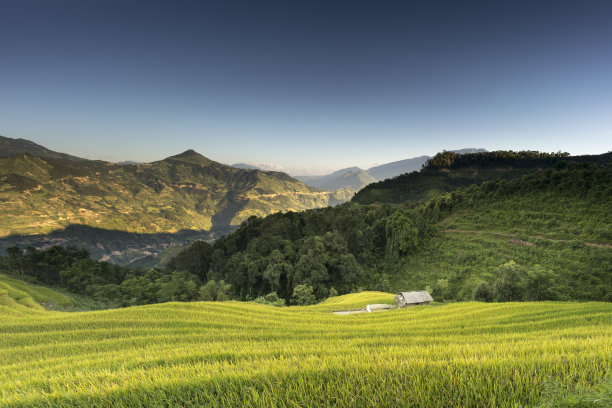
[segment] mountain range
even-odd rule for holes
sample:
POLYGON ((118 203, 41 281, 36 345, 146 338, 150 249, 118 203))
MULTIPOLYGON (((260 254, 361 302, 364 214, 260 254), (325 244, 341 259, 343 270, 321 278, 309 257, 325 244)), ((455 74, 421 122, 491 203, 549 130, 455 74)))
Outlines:
MULTIPOLYGON (((398 176, 402 174, 419 171, 432 156, 424 156, 416 157, 384 164, 364 170, 358 167, 352 167, 336 171, 330 174, 317 176, 295 176, 295 178, 310 186, 320 189, 335 191, 334 190, 346 189, 353 192, 357 192, 369 184, 398 176)), ((481 148, 466 148, 451 151, 460 154, 486 152, 486 150, 481 148)))
MULTIPOLYGON (((74 245, 88 249, 96 259, 102 259, 124 264, 157 256, 173 247, 198 239, 212 240, 235 229, 251 216, 261 217, 277 212, 300 211, 334 205, 348 201, 357 192, 352 202, 363 204, 427 200, 442 192, 499 177, 512 178, 553 164, 536 162, 529 170, 497 165, 466 166, 457 168, 423 168, 440 159, 424 156, 390 163, 364 170, 354 167, 340 170, 325 176, 304 176, 299 180, 281 172, 264 171, 245 165, 228 166, 211 160, 192 150, 151 163, 124 164, 84 159, 50 150, 28 140, 0 137, 0 252, 12 245, 42 248, 55 244, 74 245), (381 177, 395 177, 381 182, 381 177)), ((442 153, 443 157, 471 157, 470 152, 481 152, 485 149, 464 149, 442 153)), ((471 154, 476 158, 495 157, 496 151, 483 156, 471 154)))
MULTIPOLYGON (((54 152, 34 143, 18 139, 3 138, 0 161, 0 238, 46 234, 75 225, 84 226, 99 230, 141 234, 174 234, 183 231, 206 231, 212 234, 226 232, 238 226, 251 216, 263 216, 280 211, 297 211, 337 204, 349 200, 350 194, 342 192, 319 191, 283 173, 239 169, 213 161, 192 150, 156 162, 141 164, 122 164, 82 159, 54 152)), ((102 258, 111 254, 103 252, 102 258)))

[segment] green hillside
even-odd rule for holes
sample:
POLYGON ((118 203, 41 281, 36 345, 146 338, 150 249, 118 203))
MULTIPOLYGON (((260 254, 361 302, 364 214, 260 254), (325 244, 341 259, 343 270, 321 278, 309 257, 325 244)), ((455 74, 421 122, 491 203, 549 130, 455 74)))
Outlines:
POLYGON ((46 287, 27 283, 21 280, 11 278, 0 273, 0 305, 6 309, 24 310, 24 308, 35 310, 43 310, 43 307, 49 309, 63 309, 73 306, 73 301, 67 296, 52 290, 46 287))
POLYGON ((355 306, 391 298, 391 294, 368 293, 337 298, 333 305, 281 308, 241 302, 173 303, 85 313, 36 312, 22 313, 0 305, 0 407, 78 407, 207 406, 230 407, 293 406, 323 407, 404 406, 420 407, 477 406, 536 406, 572 393, 573 400, 592 401, 590 407, 604 407, 611 394, 603 388, 610 374, 612 339, 612 308, 609 303, 513 303, 501 304, 463 303, 437 307, 419 307, 375 313, 338 316, 329 311, 337 304, 355 306))
POLYGON ((570 156, 566 153, 554 153, 550 154, 531 151, 503 151, 472 153, 461 154, 445 151, 428 160, 423 169, 419 171, 405 174, 366 186, 355 195, 351 202, 365 205, 376 203, 402 203, 408 201, 426 202, 440 194, 452 191, 456 189, 497 179, 515 179, 534 172, 553 167, 559 162, 580 163, 588 162, 601 164, 612 163, 612 153, 590 156, 570 156))
POLYGON ((479 286, 485 300, 611 300, 612 280, 612 167, 587 164, 572 164, 534 173, 518 179, 492 181, 438 196, 425 204, 379 205, 364 206, 352 204, 294 214, 276 214, 263 219, 253 219, 234 232, 209 245, 201 243, 180 254, 167 267, 198 274, 201 280, 223 280, 231 284, 234 295, 242 299, 250 299, 273 292, 290 302, 296 286, 311 286, 317 299, 325 299, 333 288, 341 294, 361 288, 397 291, 429 288, 438 300, 471 300, 479 286))
POLYGON ((529 276, 543 288, 540 296, 549 296, 553 293, 560 297, 586 299, 611 300, 612 272, 612 169, 599 167, 573 168, 573 169, 549 170, 512 181, 498 180, 440 196, 427 204, 424 211, 437 219, 438 234, 432 242, 397 265, 398 271, 391 283, 402 286, 410 284, 422 287, 428 285, 442 296, 459 299, 470 299, 478 283, 493 284, 505 264, 514 261, 520 274, 529 276), (445 285, 449 283, 448 289, 437 287, 438 283, 445 285))

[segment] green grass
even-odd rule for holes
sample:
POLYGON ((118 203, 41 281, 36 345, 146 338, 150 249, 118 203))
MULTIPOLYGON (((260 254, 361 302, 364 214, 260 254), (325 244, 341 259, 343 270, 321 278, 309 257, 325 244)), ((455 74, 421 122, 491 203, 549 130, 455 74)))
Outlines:
POLYGON ((536 192, 532 192, 528 194, 514 195, 511 200, 478 203, 467 209, 458 211, 440 224, 443 229, 471 230, 501 232, 507 234, 566 241, 573 240, 591 243, 612 244, 612 214, 610 210, 610 203, 606 200, 596 200, 579 197, 572 197, 536 192))
POLYGON ((427 284, 434 288, 437 279, 448 279, 453 291, 451 299, 470 300, 473 290, 480 281, 485 280, 490 282, 494 280, 499 266, 510 261, 527 268, 537 265, 554 272, 557 277, 554 283, 557 293, 564 299, 604 299, 612 278, 612 248, 588 246, 578 241, 556 241, 519 234, 515 237, 534 246, 527 246, 511 241, 511 236, 489 231, 469 232, 446 231, 442 233, 427 246, 397 264, 398 272, 390 278, 391 287, 417 289, 424 289, 427 284))
MULTIPOLYGON (((45 287, 32 284, 0 274, 0 297, 3 292, 15 302, 21 305, 36 309, 42 309, 41 305, 48 309, 63 309, 72 306, 72 300, 67 296, 45 287)), ((7 302, 10 304, 10 300, 4 300, 7 302)))
POLYGON ((9 308, 15 308, 19 311, 28 313, 34 311, 38 311, 47 310, 51 311, 72 312, 86 311, 106 309, 118 306, 114 303, 77 294, 62 289, 56 288, 52 289, 0 274, 0 306, 5 306, 5 311, 9 308), (29 309, 24 311, 24 308, 29 309))
POLYGON ((356 309, 363 308, 368 304, 395 304, 394 298, 394 294, 381 292, 365 291, 364 292, 348 295, 331 297, 320 303, 309 307, 314 310, 328 311, 356 309))
POLYGON ((598 386, 610 373, 612 341, 612 305, 605 303, 510 303, 502 304, 458 303, 435 307, 417 307, 378 313, 337 316, 329 311, 391 301, 393 295, 375 291, 336 297, 316 306, 279 308, 252 303, 230 302, 170 303, 85 313, 66 313, 32 310, 26 313, 9 306, 0 306, 0 406, 23 407, 121 407, 224 406, 231 407, 292 406, 385 406, 442 407, 538 405, 543 401, 546 384, 587 389, 598 386))

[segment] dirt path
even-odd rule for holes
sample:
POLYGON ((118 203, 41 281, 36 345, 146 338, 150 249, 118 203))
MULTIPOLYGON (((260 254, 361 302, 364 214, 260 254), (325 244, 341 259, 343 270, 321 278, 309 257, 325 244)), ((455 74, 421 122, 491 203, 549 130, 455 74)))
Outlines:
MULTIPOLYGON (((446 229, 442 232, 449 233, 459 233, 472 234, 489 235, 493 235, 510 238, 509 242, 525 246, 535 246, 535 244, 520 240, 516 238, 516 235, 504 233, 487 231, 474 230, 450 229, 446 229)), ((581 243, 587 246, 595 247, 606 248, 612 249, 612 244, 608 244, 594 243, 581 241, 581 243)), ((567 240, 555 239, 542 236, 532 236, 535 238, 549 241, 554 242, 570 242, 573 240, 567 240)))

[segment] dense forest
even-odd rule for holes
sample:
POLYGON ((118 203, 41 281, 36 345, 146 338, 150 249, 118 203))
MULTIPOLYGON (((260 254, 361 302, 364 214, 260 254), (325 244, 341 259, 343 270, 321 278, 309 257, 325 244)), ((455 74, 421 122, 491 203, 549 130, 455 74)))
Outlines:
POLYGON ((424 170, 454 169, 468 167, 475 167, 482 168, 498 166, 528 167, 545 166, 550 167, 560 160, 569 158, 569 153, 549 153, 534 151, 500 151, 460 154, 450 151, 444 151, 436 154, 433 158, 428 159, 424 166, 424 170))

